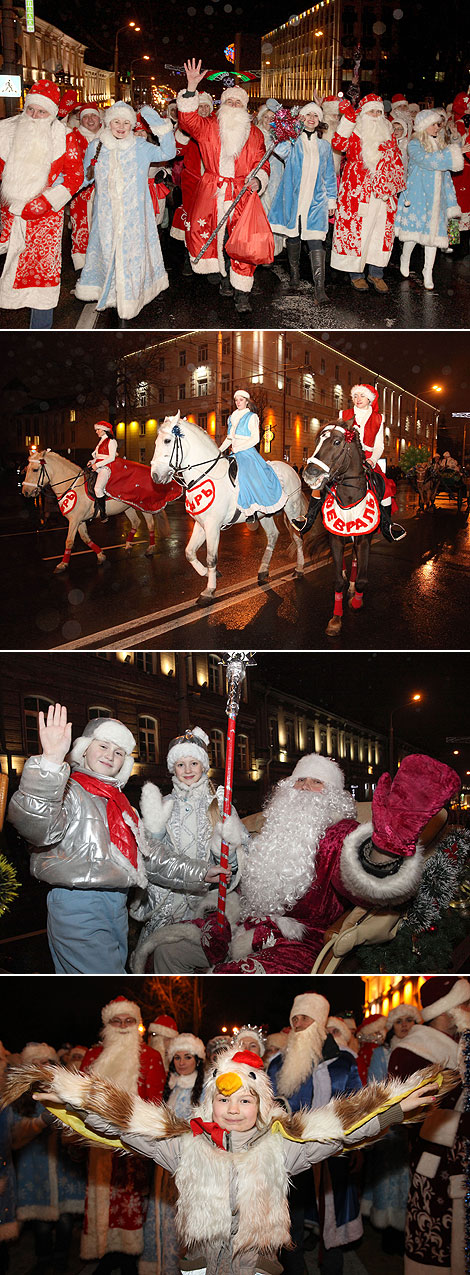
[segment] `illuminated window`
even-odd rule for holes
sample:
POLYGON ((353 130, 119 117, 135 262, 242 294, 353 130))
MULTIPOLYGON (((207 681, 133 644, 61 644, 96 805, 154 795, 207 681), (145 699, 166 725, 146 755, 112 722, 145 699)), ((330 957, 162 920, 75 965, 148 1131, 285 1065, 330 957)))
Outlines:
POLYGON ((46 717, 49 706, 53 704, 53 701, 40 696, 29 696, 24 698, 23 704, 24 718, 24 734, 26 751, 28 755, 38 755, 41 751, 39 736, 38 715, 41 710, 46 717))
POLYGON ((198 381, 197 386, 197 396, 202 397, 207 396, 208 392, 208 382, 207 377, 198 381))
POLYGON ((136 386, 136 405, 139 407, 143 407, 147 406, 148 400, 148 382, 142 382, 136 386))
POLYGON ((156 763, 158 760, 158 723, 155 718, 146 716, 139 716, 138 723, 139 755, 139 761, 149 763, 156 763))

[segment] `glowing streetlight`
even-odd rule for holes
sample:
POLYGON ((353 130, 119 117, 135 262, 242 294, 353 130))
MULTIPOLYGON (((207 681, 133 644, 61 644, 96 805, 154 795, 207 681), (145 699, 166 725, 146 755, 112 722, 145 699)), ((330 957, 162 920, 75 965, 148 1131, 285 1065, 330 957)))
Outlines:
POLYGON ((119 51, 118 47, 119 35, 124 31, 128 31, 130 29, 135 33, 139 33, 141 28, 135 21, 131 20, 116 31, 114 50, 114 77, 115 101, 120 100, 119 71, 119 51))
POLYGON ((398 705, 390 711, 389 724, 389 769, 392 779, 394 772, 394 728, 393 719, 395 713, 411 705, 422 701, 423 697, 421 692, 416 692, 411 695, 409 699, 402 704, 398 705))
POLYGON ((433 384, 431 388, 436 392, 439 393, 443 392, 443 386, 439 384, 433 384))

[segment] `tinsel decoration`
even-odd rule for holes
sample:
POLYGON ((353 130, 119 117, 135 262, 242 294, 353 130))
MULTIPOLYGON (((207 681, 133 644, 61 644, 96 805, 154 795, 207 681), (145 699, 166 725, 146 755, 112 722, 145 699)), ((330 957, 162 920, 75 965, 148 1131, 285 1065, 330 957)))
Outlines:
POLYGON ((299 108, 295 107, 291 110, 285 108, 281 108, 276 111, 274 118, 270 125, 271 134, 277 143, 290 139, 295 140, 300 134, 303 128, 303 123, 299 116, 299 108))
MULTIPOLYGON (((468 1137, 465 1141, 465 1267, 466 1275, 470 1275, 470 1141, 468 1137)), ((464 1109, 466 1114, 470 1113, 470 1031, 466 1029, 463 1033, 464 1065, 464 1109)))
POLYGON ((20 888, 20 884, 18 880, 14 869, 4 856, 0 853, 0 917, 2 917, 17 896, 20 888))

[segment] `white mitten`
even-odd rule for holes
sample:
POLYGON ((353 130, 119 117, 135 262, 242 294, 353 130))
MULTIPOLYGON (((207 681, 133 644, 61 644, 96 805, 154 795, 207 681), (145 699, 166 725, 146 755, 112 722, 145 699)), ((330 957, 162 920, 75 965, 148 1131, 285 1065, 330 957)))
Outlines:
POLYGON ((171 795, 163 797, 157 785, 147 781, 143 788, 141 796, 141 810, 145 832, 160 839, 164 837, 167 825, 173 809, 174 799, 171 795))

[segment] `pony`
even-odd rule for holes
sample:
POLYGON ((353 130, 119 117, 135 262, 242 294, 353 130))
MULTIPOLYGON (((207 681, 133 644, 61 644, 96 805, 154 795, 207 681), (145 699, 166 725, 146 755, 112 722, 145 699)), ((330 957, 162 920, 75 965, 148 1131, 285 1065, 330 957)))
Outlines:
MULTIPOLYGON (((22 486, 22 494, 27 497, 37 497, 48 484, 53 491, 62 514, 68 519, 68 529, 63 557, 54 570, 59 574, 67 569, 77 532, 84 544, 96 554, 97 563, 106 561, 106 554, 90 539, 86 523, 94 518, 95 502, 88 494, 85 471, 65 457, 48 449, 30 456, 22 486)), ((110 515, 124 513, 131 524, 132 530, 128 532, 125 545, 126 552, 131 549, 133 540, 140 523, 135 507, 120 500, 112 498, 106 500, 106 512, 110 515)), ((149 543, 145 555, 149 557, 155 553, 155 527, 154 514, 139 510, 146 523, 149 534, 149 543)), ((165 538, 169 532, 169 521, 162 505, 166 504, 155 494, 155 511, 159 519, 160 534, 165 538)))
MULTIPOLYGON (((238 506, 238 483, 236 477, 236 464, 217 448, 216 444, 203 429, 181 417, 179 410, 176 415, 167 417, 159 427, 151 467, 152 479, 165 484, 174 478, 184 487, 186 508, 195 521, 194 529, 185 550, 185 556, 198 574, 207 577, 207 585, 197 601, 201 604, 214 597, 216 588, 218 548, 221 530, 246 519, 246 515, 238 506), (196 553, 206 540, 207 565, 202 564, 196 553)), ((299 477, 292 467, 283 462, 270 462, 281 483, 282 493, 279 510, 283 512, 296 549, 296 563, 294 578, 303 576, 304 556, 301 538, 291 526, 292 519, 301 516, 306 507, 299 477)), ((260 515, 267 541, 258 572, 258 580, 261 585, 269 579, 269 566, 279 533, 273 515, 260 515)))
POLYGON ((335 596, 334 611, 325 631, 328 636, 337 636, 341 632, 343 611, 343 593, 346 576, 343 551, 345 538, 352 541, 353 555, 348 592, 350 609, 357 610, 362 607, 364 590, 367 584, 371 536, 380 525, 380 507, 375 491, 370 488, 365 467, 365 458, 358 431, 335 421, 325 425, 318 436, 314 452, 307 462, 302 476, 307 485, 322 493, 322 518, 327 533, 335 567, 335 596), (329 491, 324 500, 325 487, 329 491))

